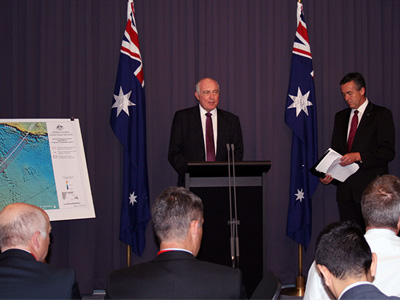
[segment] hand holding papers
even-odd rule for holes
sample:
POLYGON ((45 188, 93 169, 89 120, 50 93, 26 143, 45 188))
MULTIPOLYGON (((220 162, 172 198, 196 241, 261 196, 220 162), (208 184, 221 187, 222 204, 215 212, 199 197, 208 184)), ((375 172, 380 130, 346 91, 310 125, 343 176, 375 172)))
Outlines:
POLYGON ((324 155, 317 163, 313 168, 318 172, 326 174, 330 174, 333 178, 339 181, 343 182, 350 176, 356 172, 359 168, 358 164, 354 163, 346 166, 340 166, 340 160, 342 156, 331 148, 329 148, 324 155))

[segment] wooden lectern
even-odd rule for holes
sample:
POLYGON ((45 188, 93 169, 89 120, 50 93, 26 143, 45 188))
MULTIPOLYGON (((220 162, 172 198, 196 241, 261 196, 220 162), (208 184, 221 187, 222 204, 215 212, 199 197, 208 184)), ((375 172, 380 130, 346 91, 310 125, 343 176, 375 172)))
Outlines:
POLYGON ((231 247, 230 241, 231 235, 229 220, 230 220, 230 193, 233 207, 234 198, 236 195, 238 228, 239 254, 235 267, 241 269, 243 276, 243 282, 246 288, 247 296, 250 297, 266 271, 266 240, 265 236, 266 212, 266 176, 271 165, 270 161, 248 161, 235 163, 235 171, 230 163, 230 170, 227 162, 190 162, 185 177, 185 187, 200 197, 203 201, 205 222, 201 249, 197 257, 199 259, 229 266, 232 266, 231 247), (232 190, 235 183, 236 193, 232 190), (231 184, 231 193, 228 192, 231 184))

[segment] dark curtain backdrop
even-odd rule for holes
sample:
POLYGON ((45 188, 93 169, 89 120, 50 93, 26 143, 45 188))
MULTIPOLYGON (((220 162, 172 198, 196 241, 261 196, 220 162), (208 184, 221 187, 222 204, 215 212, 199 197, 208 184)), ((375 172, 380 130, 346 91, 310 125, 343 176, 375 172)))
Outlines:
MULTIPOLYGON (((290 166, 291 130, 283 123, 292 47, 296 28, 296 0, 135 0, 136 16, 144 65, 147 101, 147 146, 151 202, 165 187, 176 184, 176 174, 166 159, 171 122, 175 111, 197 104, 193 95, 195 82, 201 77, 210 76, 219 81, 221 92, 220 107, 240 116, 244 135, 245 160, 271 160, 272 167, 268 175, 267 221, 264 229, 266 233, 267 268, 278 274, 283 283, 293 283, 297 274, 297 244, 285 236, 290 166)), ((49 263, 75 268, 82 293, 89 294, 94 289, 105 289, 109 271, 126 265, 126 247, 118 240, 122 177, 122 148, 108 125, 121 41, 126 21, 126 0, 4 0, 0 6, 0 92, 0 118, 67 118, 73 116, 80 119, 91 186, 97 218, 85 220, 53 222, 53 238, 49 263)), ((363 73, 367 81, 367 94, 371 102, 391 108, 397 126, 400 112, 397 90, 400 83, 400 0, 303 0, 313 56, 318 117, 319 153, 323 153, 330 144, 334 113, 346 107, 337 84, 345 72, 356 71, 363 73)), ((334 186, 319 186, 313 198, 313 239, 304 257, 304 276, 313 259, 316 236, 325 225, 338 219, 334 186)), ((157 247, 150 223, 146 250, 142 257, 132 256, 133 263, 149 260, 156 255, 157 247)), ((399 155, 390 165, 391 173, 399 175, 399 155)))

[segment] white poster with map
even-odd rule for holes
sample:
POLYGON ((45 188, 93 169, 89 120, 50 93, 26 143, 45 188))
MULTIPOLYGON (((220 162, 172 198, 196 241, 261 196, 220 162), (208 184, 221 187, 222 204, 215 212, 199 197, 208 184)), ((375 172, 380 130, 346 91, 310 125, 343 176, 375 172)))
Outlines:
POLYGON ((79 123, 79 119, 0 119, 0 210, 8 204, 16 202, 23 202, 35 205, 45 210, 48 214, 51 221, 90 218, 94 218, 95 214, 84 150, 79 123))

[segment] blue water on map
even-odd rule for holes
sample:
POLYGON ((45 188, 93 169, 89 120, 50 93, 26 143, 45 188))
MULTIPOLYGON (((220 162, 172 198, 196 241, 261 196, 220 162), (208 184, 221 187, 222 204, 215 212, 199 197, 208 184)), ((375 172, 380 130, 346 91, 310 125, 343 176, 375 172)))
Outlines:
MULTIPOLYGON (((38 135, 19 130, 16 128, 0 123, 0 209, 9 203, 18 202, 26 202, 40 207, 47 210, 59 208, 50 151, 49 143, 47 134, 38 135)), ((44 124, 41 125, 46 128, 44 124)))

